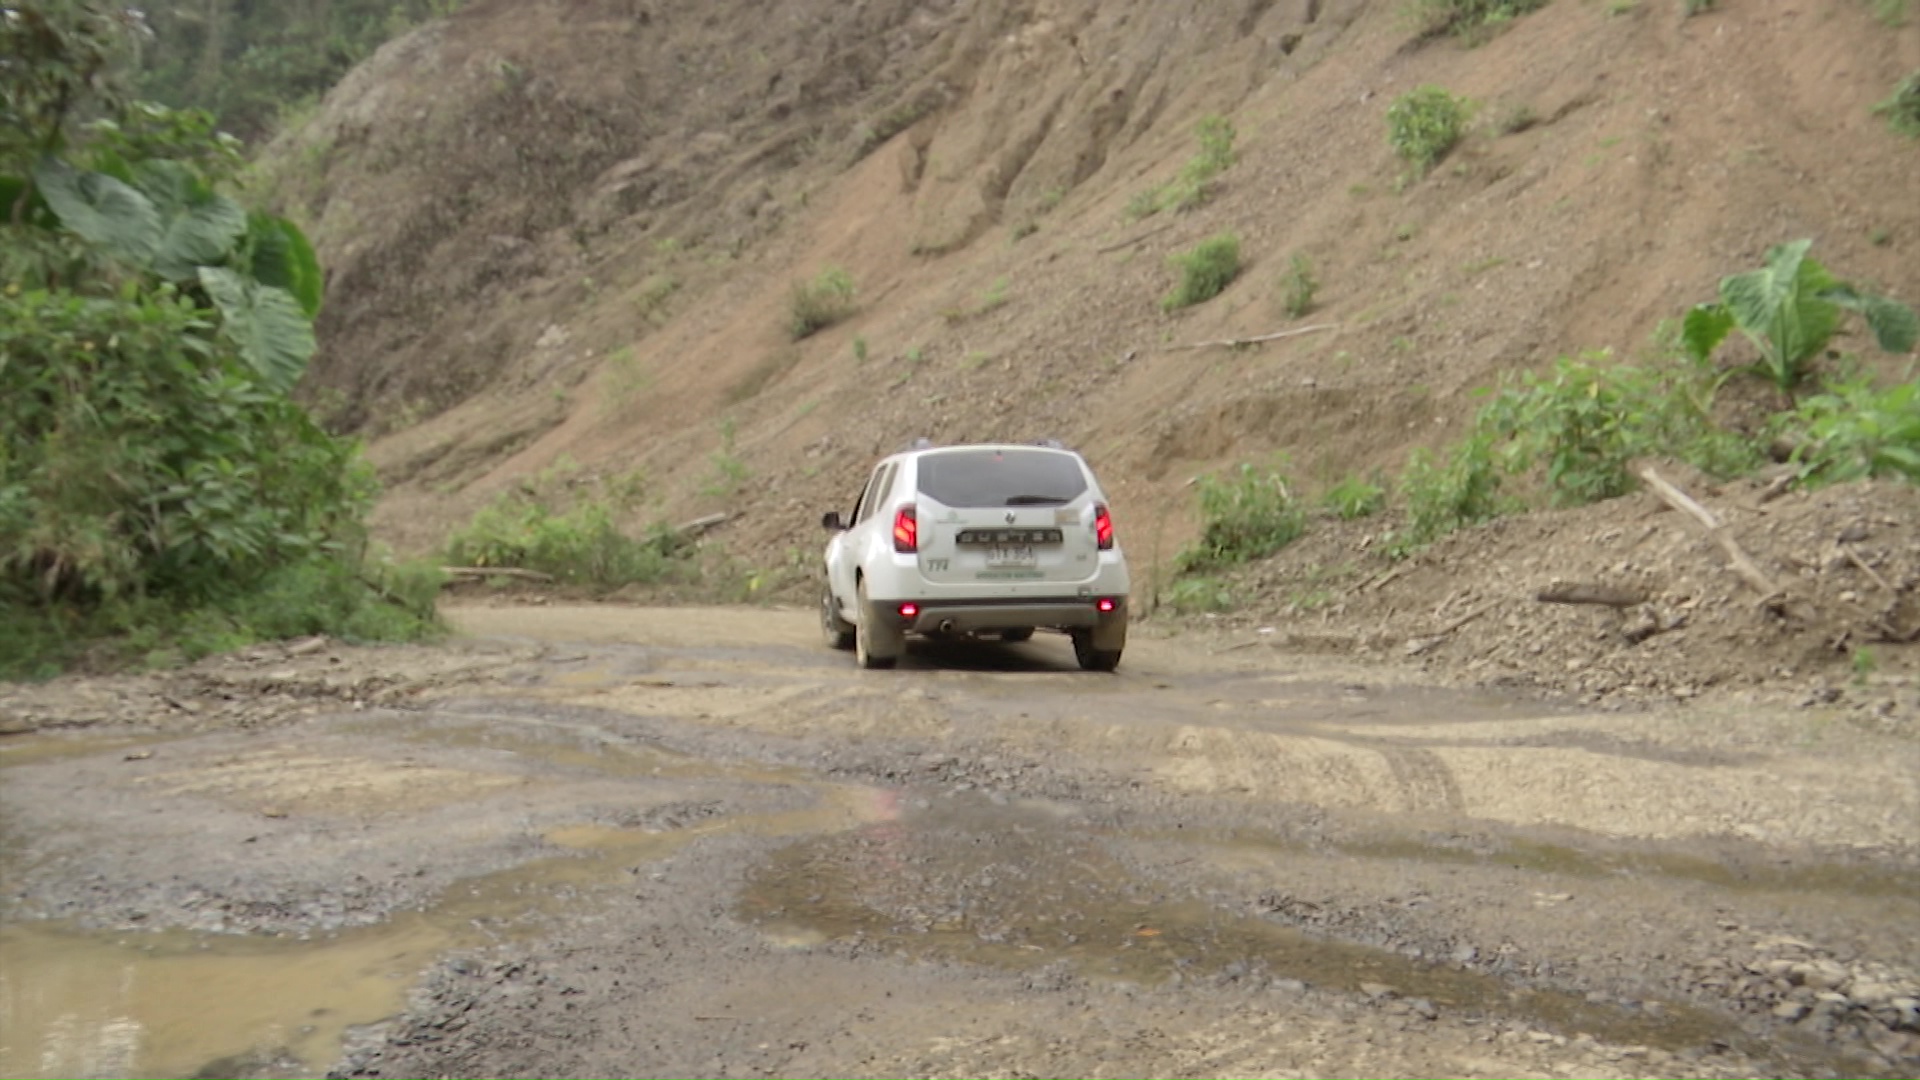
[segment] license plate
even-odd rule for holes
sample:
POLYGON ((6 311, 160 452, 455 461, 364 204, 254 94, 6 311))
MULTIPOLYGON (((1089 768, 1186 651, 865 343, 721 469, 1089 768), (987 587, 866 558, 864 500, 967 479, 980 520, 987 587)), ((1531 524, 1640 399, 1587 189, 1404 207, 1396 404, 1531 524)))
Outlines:
POLYGON ((1037 566, 1037 557, 1033 545, 1002 545, 988 548, 986 563, 989 568, 1009 568, 1032 567, 1037 566))

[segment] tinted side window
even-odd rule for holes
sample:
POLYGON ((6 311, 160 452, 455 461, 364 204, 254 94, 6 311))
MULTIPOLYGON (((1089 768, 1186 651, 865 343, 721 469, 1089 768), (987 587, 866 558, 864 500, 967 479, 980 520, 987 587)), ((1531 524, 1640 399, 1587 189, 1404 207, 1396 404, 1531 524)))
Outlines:
POLYGON ((1010 448, 998 450, 963 450, 925 455, 920 460, 918 489, 929 497, 949 507, 968 508, 1032 505, 1065 505, 1088 490, 1084 472, 1076 456, 1054 451, 1010 448))
POLYGON ((876 471, 858 506, 855 521, 857 523, 862 522, 871 516, 884 498, 886 490, 890 487, 893 474, 896 468, 895 464, 886 464, 876 471))

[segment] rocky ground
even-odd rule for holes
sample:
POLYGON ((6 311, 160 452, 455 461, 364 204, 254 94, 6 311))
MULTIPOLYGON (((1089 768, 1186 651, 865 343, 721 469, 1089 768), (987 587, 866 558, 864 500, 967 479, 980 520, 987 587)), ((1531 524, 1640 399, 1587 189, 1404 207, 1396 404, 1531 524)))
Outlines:
POLYGON ((817 645, 806 610, 546 606, 456 607, 470 637, 436 648, 352 649, 324 640, 256 650, 171 674, 10 688, 0 700, 0 860, 6 884, 0 931, 0 1072, 23 1075, 673 1075, 1910 1075, 1920 1063, 1919 749, 1903 732, 1854 723, 1844 702, 1762 704, 1710 687, 1695 699, 1615 710, 1438 686, 1415 658, 1393 663, 1243 646, 1259 629, 1144 626, 1117 677, 1079 674, 1063 641, 916 649, 898 673, 864 673, 817 645), (181 1015, 181 980, 201 988, 181 1015))

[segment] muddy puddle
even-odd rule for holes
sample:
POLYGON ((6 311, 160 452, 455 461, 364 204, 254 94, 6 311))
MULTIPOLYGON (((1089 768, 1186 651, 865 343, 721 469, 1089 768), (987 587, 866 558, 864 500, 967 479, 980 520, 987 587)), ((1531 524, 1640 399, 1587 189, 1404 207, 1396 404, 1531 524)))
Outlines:
POLYGON ((1440 1009, 1521 1019, 1571 1036, 1584 1033, 1607 1041, 1676 1050, 1713 1044, 1754 1051, 1761 1049, 1731 1019, 1669 1001, 1646 1007, 1596 1003, 1573 993, 1513 984, 1475 971, 1417 961, 1387 950, 1310 935, 1259 917, 1228 912, 1171 891, 1127 868, 1089 829, 1061 827, 1045 810, 982 806, 960 808, 943 799, 940 808, 917 807, 900 820, 802 841, 777 853, 744 890, 737 912, 777 947, 808 948, 837 942, 923 960, 975 963, 1022 971, 1060 964, 1080 977, 1154 986, 1295 980, 1326 989, 1402 999, 1425 999, 1440 1009))
MULTIPOLYGON (((806 784, 810 797, 797 809, 728 815, 724 810, 672 829, 617 827, 594 821, 554 825, 540 834, 551 854, 500 872, 462 881, 445 890, 427 910, 401 912, 381 924, 309 939, 177 931, 97 932, 47 922, 0 923, 0 1076, 305 1076, 321 1071, 337 1059, 348 1030, 402 1013, 408 991, 429 966, 449 953, 519 940, 544 932, 595 889, 624 881, 700 838, 731 833, 783 837, 845 829, 898 817, 896 795, 856 786, 806 784)), ((717 777, 738 771, 639 746, 613 746, 586 733, 533 733, 457 723, 410 732, 418 742, 459 749, 508 751, 552 766, 617 776, 717 777)), ((16 745, 17 761, 46 761, 86 753, 139 753, 146 741, 91 739, 16 745)), ((6 845, 0 845, 0 877, 7 876, 6 845)))

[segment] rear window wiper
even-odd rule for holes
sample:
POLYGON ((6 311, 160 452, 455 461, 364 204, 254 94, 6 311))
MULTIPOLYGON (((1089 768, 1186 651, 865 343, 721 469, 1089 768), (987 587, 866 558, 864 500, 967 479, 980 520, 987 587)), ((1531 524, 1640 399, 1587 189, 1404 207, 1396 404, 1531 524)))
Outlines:
POLYGON ((1005 506, 1050 505, 1060 505, 1070 502, 1071 498, 1049 495, 1018 495, 1010 497, 1005 500, 1005 506))

